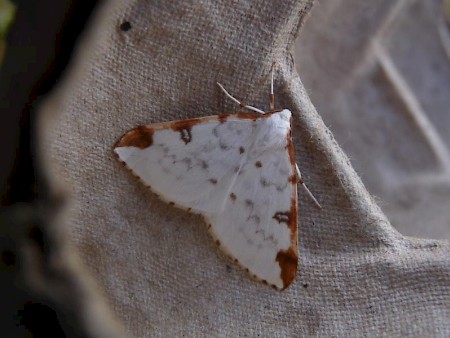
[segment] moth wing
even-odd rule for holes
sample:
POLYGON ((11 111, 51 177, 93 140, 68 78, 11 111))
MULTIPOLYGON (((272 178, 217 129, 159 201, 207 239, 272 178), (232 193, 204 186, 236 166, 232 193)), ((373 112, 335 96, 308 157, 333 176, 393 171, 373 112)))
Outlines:
POLYGON ((220 209, 234 177, 250 145, 256 125, 251 118, 229 118, 225 115, 154 124, 138 127, 125 134, 116 145, 114 151, 130 170, 163 199, 185 209, 191 209, 195 212, 203 214, 216 213, 220 209))
POLYGON ((253 147, 239 173, 228 195, 222 212, 209 216, 208 219, 211 225, 210 230, 212 234, 220 243, 220 247, 251 273, 256 278, 279 289, 283 289, 290 285, 296 275, 298 259, 297 214, 297 180, 295 168, 294 150, 289 129, 285 135, 285 143, 275 139, 275 147, 269 150, 265 149, 260 150, 257 146, 253 147))
POLYGON ((128 168, 164 200, 203 215, 209 224, 210 231, 225 252, 258 279, 280 289, 288 287, 296 275, 298 256, 297 231, 297 195, 294 150, 290 134, 290 112, 285 110, 279 113, 262 115, 256 114, 240 114, 217 116, 140 126, 126 133, 116 145, 115 152, 128 168))

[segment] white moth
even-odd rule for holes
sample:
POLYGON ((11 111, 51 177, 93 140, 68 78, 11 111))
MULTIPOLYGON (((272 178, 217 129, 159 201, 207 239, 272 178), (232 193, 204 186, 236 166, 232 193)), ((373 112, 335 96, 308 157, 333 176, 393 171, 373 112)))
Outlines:
POLYGON ((165 201, 176 206, 203 216, 211 233, 219 247, 237 263, 243 267, 255 278, 278 289, 284 289, 291 284, 296 275, 298 259, 297 212, 297 183, 301 183, 306 189, 295 161, 295 155, 291 135, 291 112, 286 109, 275 111, 273 102, 273 77, 272 73, 271 100, 271 111, 267 113, 253 107, 243 105, 218 84, 229 98, 255 112, 212 116, 140 126, 126 133, 117 143, 114 150, 118 157, 128 168, 165 201))

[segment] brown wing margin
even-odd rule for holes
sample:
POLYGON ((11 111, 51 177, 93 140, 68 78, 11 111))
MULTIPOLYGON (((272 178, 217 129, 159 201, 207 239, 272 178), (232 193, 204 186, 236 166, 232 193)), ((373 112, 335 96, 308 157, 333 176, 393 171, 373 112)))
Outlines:
MULTIPOLYGON (((288 250, 280 250, 277 255, 276 260, 279 264, 281 269, 281 278, 283 282, 283 290, 291 284, 296 276, 299 256, 298 253, 298 208, 297 185, 297 180, 291 180, 290 178, 289 182, 292 186, 291 207, 289 211, 287 220, 288 226, 291 231, 291 244, 288 250)), ((296 172, 295 164, 296 166, 295 151, 292 139, 291 129, 289 129, 287 136, 287 144, 286 149, 288 152, 290 161, 294 175, 296 172)), ((291 118, 291 127, 292 129, 292 116, 291 118)))

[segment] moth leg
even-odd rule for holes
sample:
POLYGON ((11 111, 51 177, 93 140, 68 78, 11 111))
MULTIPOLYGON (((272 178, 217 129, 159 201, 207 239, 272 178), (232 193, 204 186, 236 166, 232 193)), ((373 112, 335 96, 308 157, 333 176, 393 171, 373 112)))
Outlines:
POLYGON ((303 177, 302 179, 301 173, 297 164, 296 162, 296 169, 297 173, 298 183, 302 185, 302 186, 305 190, 309 196, 313 201, 320 210, 322 208, 320 204, 308 188, 304 182, 303 177))

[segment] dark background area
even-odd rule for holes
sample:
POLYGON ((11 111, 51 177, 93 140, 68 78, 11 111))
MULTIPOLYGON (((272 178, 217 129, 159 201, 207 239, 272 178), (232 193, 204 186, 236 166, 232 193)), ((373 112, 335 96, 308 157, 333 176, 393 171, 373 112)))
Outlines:
POLYGON ((70 304, 59 303, 33 290, 24 275, 23 249, 29 241, 41 249, 44 256, 49 254, 50 246, 44 217, 42 217, 42 207, 51 197, 38 169, 39 160, 36 156, 36 133, 34 129, 40 102, 57 84, 70 60, 75 45, 98 1, 58 1, 45 0, 41 1, 13 1, 17 6, 16 17, 7 37, 7 47, 4 61, 0 69, 0 115, 2 119, 0 125, 0 152, 1 164, 0 168, 1 190, 0 237, 1 261, 0 275, 2 295, 0 319, 1 335, 7 337, 87 336, 78 325, 79 319, 70 304))

